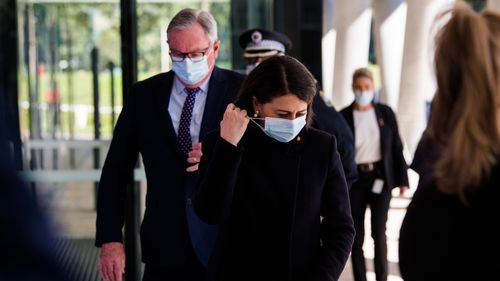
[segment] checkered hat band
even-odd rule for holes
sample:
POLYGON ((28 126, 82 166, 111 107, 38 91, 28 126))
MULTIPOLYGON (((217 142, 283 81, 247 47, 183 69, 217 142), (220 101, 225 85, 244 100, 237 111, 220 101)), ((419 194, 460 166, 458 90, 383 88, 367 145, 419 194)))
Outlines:
POLYGON ((247 51, 256 50, 276 50, 280 52, 285 52, 286 48, 285 48, 284 44, 274 40, 262 40, 258 42, 250 42, 248 43, 246 48, 245 49, 246 53, 247 51))

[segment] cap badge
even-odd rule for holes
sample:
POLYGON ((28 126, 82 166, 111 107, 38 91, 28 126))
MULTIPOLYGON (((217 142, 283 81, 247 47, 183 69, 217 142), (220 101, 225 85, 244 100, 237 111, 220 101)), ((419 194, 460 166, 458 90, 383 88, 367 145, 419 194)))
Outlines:
POLYGON ((262 34, 258 31, 256 31, 252 33, 251 38, 254 43, 259 43, 262 39, 262 34))

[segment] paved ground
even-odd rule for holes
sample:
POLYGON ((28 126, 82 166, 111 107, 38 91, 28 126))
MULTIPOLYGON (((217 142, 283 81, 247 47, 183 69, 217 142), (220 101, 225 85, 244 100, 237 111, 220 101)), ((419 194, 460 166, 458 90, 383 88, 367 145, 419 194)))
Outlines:
MULTIPOLYGON (((393 198, 391 205, 392 207, 389 212, 387 227, 388 252, 389 268, 389 274, 388 281, 401 281, 398 264, 398 243, 400 226, 405 214, 406 210, 405 208, 409 202, 408 198, 403 199, 397 198, 393 198)), ((365 230, 365 238, 364 249, 366 260, 368 281, 375 281, 375 276, 373 266, 373 241, 370 236, 370 232, 365 230)), ((349 260, 343 273, 341 276, 340 281, 353 281, 351 265, 351 261, 349 260)), ((369 224, 370 218, 368 209, 365 221, 365 229, 369 230, 369 224)))
MULTIPOLYGON (((95 232, 95 216, 93 190, 93 184, 82 185, 63 188, 57 187, 39 188, 39 195, 54 202, 47 207, 53 210, 55 223, 63 236, 75 239, 93 239, 95 232)), ((388 249, 389 271, 389 281, 401 281, 398 264, 398 246, 399 230, 406 211, 406 207, 410 200, 409 198, 400 198, 396 195, 399 190, 395 189, 393 195, 395 196, 391 202, 391 208, 389 212, 387 227, 388 249)), ((367 209, 365 224, 366 232, 364 248, 366 259, 367 257, 368 281, 375 281, 375 275, 373 269, 373 243, 369 229, 370 213, 367 209)), ((349 261, 339 281, 353 281, 351 266, 351 262, 349 261)), ((145 187, 143 186, 142 196, 144 192, 145 187)))
MULTIPOLYGON (((398 242, 400 226, 406 210, 405 207, 408 203, 410 199, 393 198, 391 205, 392 207, 389 212, 389 216, 387 226, 388 250, 389 270, 389 281, 397 281, 402 280, 399 275, 398 258, 398 242)), ((95 229, 95 212, 92 210, 83 211, 79 210, 66 210, 68 211, 58 213, 56 221, 65 236, 73 238, 93 238, 95 229)), ((368 278, 369 281, 375 281, 375 276, 373 268, 373 242, 370 236, 370 232, 366 230, 364 249, 367 260, 368 278)), ((349 261, 339 281, 353 281, 351 266, 351 262, 349 261)), ((370 214, 368 209, 365 224, 366 229, 369 229, 370 214)), ((89 243, 91 248, 93 243, 89 243)))

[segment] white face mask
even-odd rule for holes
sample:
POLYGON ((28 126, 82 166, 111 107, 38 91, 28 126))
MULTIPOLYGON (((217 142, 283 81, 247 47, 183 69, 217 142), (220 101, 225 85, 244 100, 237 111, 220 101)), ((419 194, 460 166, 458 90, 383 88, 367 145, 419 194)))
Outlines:
POLYGON ((251 118, 251 120, 261 128, 269 137, 273 138, 278 141, 286 143, 290 141, 296 137, 300 132, 306 124, 306 117, 305 115, 292 120, 280 118, 267 117, 263 118, 251 118), (261 125, 254 121, 254 119, 265 119, 265 126, 264 129, 261 125))
POLYGON ((256 64, 247 64, 246 67, 246 74, 248 75, 254 68, 258 66, 258 63, 254 63, 256 64))
POLYGON ((355 91, 355 101, 358 105, 365 106, 369 104, 373 101, 374 97, 374 92, 372 91, 355 91))
POLYGON ((175 73, 178 78, 185 83, 190 85, 195 84, 199 82, 206 76, 209 71, 208 60, 206 54, 202 60, 194 62, 189 58, 185 58, 184 60, 179 62, 173 61, 173 65, 172 69, 175 73))

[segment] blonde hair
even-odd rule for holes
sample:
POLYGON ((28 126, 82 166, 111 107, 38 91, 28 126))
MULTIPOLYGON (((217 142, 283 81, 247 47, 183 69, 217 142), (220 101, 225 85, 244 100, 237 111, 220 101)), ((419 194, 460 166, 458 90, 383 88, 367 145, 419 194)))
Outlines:
POLYGON ((438 189, 446 193, 458 193, 463 202, 467 202, 465 195, 478 189, 483 180, 488 178, 500 150, 500 137, 498 116, 500 99, 500 14, 487 11, 479 14, 472 10, 466 3, 458 2, 451 11, 451 18, 438 34, 436 41, 435 64, 437 80, 437 93, 434 97, 428 131, 432 139, 442 147, 440 158, 436 161, 435 174, 438 189))
POLYGON ((364 68, 359 68, 354 71, 352 78, 352 85, 354 88, 357 79, 363 77, 368 78, 373 82, 374 82, 372 73, 368 68, 362 67, 364 68))

